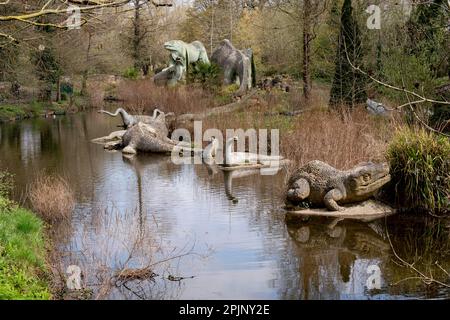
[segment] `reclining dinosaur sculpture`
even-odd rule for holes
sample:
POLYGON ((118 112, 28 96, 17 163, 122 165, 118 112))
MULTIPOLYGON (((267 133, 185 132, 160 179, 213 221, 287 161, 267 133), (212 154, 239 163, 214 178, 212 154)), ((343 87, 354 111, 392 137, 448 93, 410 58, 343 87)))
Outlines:
POLYGON ((166 136, 168 135, 168 131, 167 127, 165 123, 165 117, 169 115, 174 115, 173 113, 169 113, 165 114, 165 113, 156 108, 155 108, 153 112, 153 116, 141 115, 131 115, 126 112, 123 108, 118 108, 114 113, 104 110, 100 110, 97 112, 106 114, 115 117, 118 115, 120 115, 122 119, 124 128, 127 129, 139 122, 150 124, 157 127, 158 130, 166 136))

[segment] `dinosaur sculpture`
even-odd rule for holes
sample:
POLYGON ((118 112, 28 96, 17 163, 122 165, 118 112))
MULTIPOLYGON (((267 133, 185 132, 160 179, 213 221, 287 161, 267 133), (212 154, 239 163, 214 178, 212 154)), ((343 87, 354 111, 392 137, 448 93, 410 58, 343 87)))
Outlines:
POLYGON ((137 124, 129 128, 125 133, 122 138, 121 146, 123 147, 122 152, 128 154, 135 154, 139 151, 144 152, 149 152, 160 153, 171 152, 175 146, 179 143, 170 139, 150 124, 139 122, 137 124))
POLYGON ((265 163, 273 161, 279 161, 283 160, 283 156, 272 156, 247 152, 233 152, 234 146, 234 142, 236 142, 240 139, 236 136, 230 138, 226 141, 225 154, 225 166, 230 166, 243 165, 251 163, 265 163))
POLYGON ((198 62, 202 62, 208 64, 210 63, 205 47, 200 41, 196 41, 189 43, 179 40, 172 40, 164 43, 164 48, 170 52, 168 67, 164 69, 154 77, 154 81, 165 80, 168 85, 173 85, 182 80, 185 75, 190 64, 198 62))
POLYGON ((240 86, 239 90, 234 95, 240 96, 256 85, 255 70, 253 57, 253 53, 251 49, 239 50, 234 47, 228 39, 225 39, 217 49, 213 53, 210 60, 222 68, 224 80, 224 84, 227 85, 239 82, 240 86))
POLYGON ((216 156, 219 145, 219 143, 218 139, 213 136, 212 135, 210 142, 210 144, 206 146, 202 153, 202 157, 204 162, 208 163, 214 160, 215 155, 216 156))
POLYGON ((140 122, 146 123, 152 125, 161 135, 168 136, 168 129, 166 123, 166 116, 175 115, 171 112, 166 114, 158 109, 156 107, 153 112, 153 116, 139 115, 131 115, 127 113, 124 109, 118 108, 114 114, 105 110, 100 110, 97 112, 107 114, 114 117, 120 114, 123 122, 123 128, 127 129, 136 124, 140 122))
POLYGON ((325 206, 331 211, 339 211, 344 209, 339 204, 358 202, 366 200, 373 196, 383 185, 390 181, 389 168, 386 163, 376 164, 371 162, 363 163, 350 170, 344 171, 338 170, 331 166, 318 160, 313 160, 292 174, 288 183, 288 190, 286 196, 286 204, 292 206, 296 206, 307 203, 313 206, 325 206))

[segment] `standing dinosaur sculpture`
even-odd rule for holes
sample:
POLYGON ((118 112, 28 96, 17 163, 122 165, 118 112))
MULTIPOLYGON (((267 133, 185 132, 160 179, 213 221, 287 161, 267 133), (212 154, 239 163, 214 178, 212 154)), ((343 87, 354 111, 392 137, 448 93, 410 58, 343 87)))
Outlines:
POLYGON ((153 79, 155 83, 165 83, 169 85, 174 85, 181 81, 186 74, 190 64, 198 62, 202 62, 208 64, 210 63, 204 45, 199 41, 194 41, 189 43, 179 40, 172 40, 164 43, 164 48, 170 52, 168 67, 164 69, 159 73, 155 75, 153 79))
POLYGON ((227 85, 239 82, 240 88, 235 94, 237 96, 241 96, 248 90, 255 86, 256 86, 255 67, 253 57, 253 52, 251 49, 239 50, 234 47, 228 39, 225 39, 217 49, 213 53, 211 57, 211 61, 219 66, 223 70, 224 84, 227 85))

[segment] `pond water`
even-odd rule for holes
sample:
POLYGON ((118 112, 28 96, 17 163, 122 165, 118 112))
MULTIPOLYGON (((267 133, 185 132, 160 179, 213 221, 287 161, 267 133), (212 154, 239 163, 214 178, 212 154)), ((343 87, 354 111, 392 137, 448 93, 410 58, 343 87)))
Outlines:
POLYGON ((56 243, 61 250, 62 266, 76 265, 81 267, 83 285, 94 291, 94 297, 124 299, 374 299, 450 298, 450 291, 447 287, 424 284, 421 280, 408 279, 418 275, 395 260, 389 241, 391 240, 397 254, 409 262, 421 256, 417 267, 449 285, 448 275, 443 272, 450 270, 448 223, 432 222, 439 232, 426 232, 430 222, 395 217, 372 223, 342 221, 332 229, 327 219, 316 219, 287 225, 281 208, 280 192, 285 178, 283 172, 273 176, 252 175, 233 179, 233 194, 239 201, 230 201, 225 191, 224 177, 221 172, 212 173, 203 165, 174 165, 166 155, 139 155, 130 159, 124 158, 120 152, 106 152, 101 145, 90 143, 91 139, 104 136, 117 129, 120 120, 93 113, 82 113, 53 119, 34 119, 0 125, 0 170, 6 169, 15 175, 16 185, 14 197, 22 202, 28 185, 40 172, 57 173, 67 178, 76 195, 76 206, 71 222, 53 228, 64 230, 56 243), (149 279, 134 280, 105 287, 101 285, 107 277, 124 268, 142 268, 149 265, 157 275, 149 279), (381 281, 370 281, 378 275, 381 281))

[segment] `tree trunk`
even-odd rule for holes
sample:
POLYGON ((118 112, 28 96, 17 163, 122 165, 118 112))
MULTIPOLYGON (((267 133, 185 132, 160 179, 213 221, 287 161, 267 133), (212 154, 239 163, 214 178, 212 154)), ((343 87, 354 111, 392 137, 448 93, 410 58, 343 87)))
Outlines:
POLYGON ((140 11, 141 7, 140 4, 140 0, 135 0, 134 3, 134 19, 133 24, 134 30, 133 45, 133 49, 134 67, 136 70, 140 70, 142 65, 141 64, 141 30, 140 11))
POLYGON ((56 86, 57 86, 56 93, 56 102, 60 102, 61 100, 61 77, 59 76, 57 77, 56 86))
POLYGON ((89 69, 90 56, 91 42, 92 35, 89 31, 88 40, 88 45, 86 53, 85 66, 82 76, 82 82, 81 95, 83 96, 87 95, 87 81, 89 69))
POLYGON ((310 46, 312 38, 311 23, 311 0, 304 0, 303 17, 303 59, 302 68, 303 90, 303 94, 305 99, 309 99, 311 90, 311 73, 310 69, 311 55, 311 48, 310 46))

